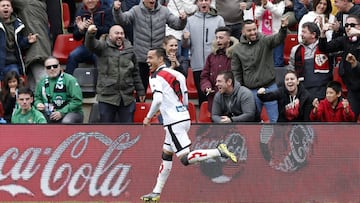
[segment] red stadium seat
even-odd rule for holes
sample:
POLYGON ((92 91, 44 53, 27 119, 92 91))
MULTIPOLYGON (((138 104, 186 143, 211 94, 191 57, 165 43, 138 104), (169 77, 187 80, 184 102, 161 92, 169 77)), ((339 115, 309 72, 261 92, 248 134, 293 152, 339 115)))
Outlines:
MULTIPOLYGON (((191 99, 197 99, 198 97, 197 91, 194 80, 193 73, 190 67, 188 70, 188 75, 186 79, 186 83, 188 90, 188 97, 191 99)), ((152 97, 152 93, 150 87, 149 85, 146 91, 146 98, 151 99, 152 97)))
MULTIPOLYGON (((142 123, 147 114, 150 109, 151 105, 151 103, 143 102, 136 102, 136 106, 134 114, 133 122, 136 123, 142 123)), ((151 123, 159 123, 157 116, 155 116, 151 119, 151 123)))
POLYGON ((82 41, 77 41, 74 39, 72 34, 61 34, 59 35, 58 35, 55 41, 55 42, 52 55, 59 60, 60 64, 66 64, 69 55, 74 49, 82 44, 82 41))
POLYGON ((201 103, 200 108, 198 120, 198 123, 212 123, 211 114, 208 110, 208 103, 209 102, 205 101, 201 103))
POLYGON ((63 26, 66 30, 70 25, 70 12, 69 5, 67 3, 63 2, 62 5, 62 14, 63 26))
POLYGON ((186 80, 186 82, 188 90, 188 97, 191 99, 197 99, 198 97, 198 95, 194 79, 193 74, 193 72, 191 68, 188 68, 188 74, 186 80))
POLYGON ((261 122, 265 123, 269 123, 270 121, 268 117, 268 115, 264 106, 263 106, 260 117, 261 121, 261 122))
POLYGON ((194 104, 195 103, 189 102, 188 105, 188 109, 190 116, 191 121, 192 123, 196 123, 197 121, 196 112, 196 108, 194 104))
POLYGON ((287 36, 284 43, 284 65, 288 65, 289 63, 290 58, 290 54, 292 47, 298 44, 298 38, 297 34, 287 34, 287 36))
POLYGON ((146 98, 148 99, 152 99, 152 94, 150 86, 148 85, 147 89, 146 90, 146 98))

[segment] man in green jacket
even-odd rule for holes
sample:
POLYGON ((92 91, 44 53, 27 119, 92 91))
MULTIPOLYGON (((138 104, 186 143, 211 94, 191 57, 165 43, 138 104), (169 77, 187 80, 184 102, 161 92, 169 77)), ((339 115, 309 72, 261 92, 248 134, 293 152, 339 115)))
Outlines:
POLYGON ((58 61, 55 57, 51 56, 46 59, 44 63, 47 76, 41 79, 41 80, 36 86, 35 96, 35 100, 34 104, 39 111, 43 112, 49 123, 83 123, 82 99, 83 101, 82 93, 81 89, 76 79, 71 75, 63 72, 58 61))
POLYGON ((33 93, 31 89, 26 87, 23 87, 18 90, 17 102, 20 108, 17 108, 14 112, 11 119, 11 123, 33 124, 38 123, 47 123, 46 119, 43 114, 32 106, 32 103, 34 99, 34 97, 33 93))
POLYGON ((134 90, 142 103, 145 99, 145 89, 142 83, 133 47, 129 41, 125 37, 123 28, 119 25, 115 25, 111 27, 108 35, 103 35, 98 41, 95 37, 98 28, 94 25, 90 25, 85 36, 85 45, 89 50, 97 55, 98 61, 97 99, 99 103, 100 122, 113 122, 132 123, 136 104, 134 96, 134 90))

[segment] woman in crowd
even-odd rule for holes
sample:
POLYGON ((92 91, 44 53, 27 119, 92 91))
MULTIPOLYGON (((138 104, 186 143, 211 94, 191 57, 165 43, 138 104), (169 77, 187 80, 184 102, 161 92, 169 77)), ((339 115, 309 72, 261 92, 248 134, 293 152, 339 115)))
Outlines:
POLYGON ((285 75, 284 80, 284 86, 272 92, 266 92, 264 88, 260 88, 257 93, 257 96, 263 101, 267 101, 278 100, 278 107, 279 113, 278 122, 294 122, 309 121, 309 116, 312 106, 312 97, 308 92, 299 82, 298 78, 294 70, 288 70, 285 75))
POLYGON ((5 76, 4 80, 3 81, 3 86, 1 92, 1 101, 3 105, 4 113, 4 119, 8 122, 6 123, 10 123, 12 114, 14 109, 16 105, 17 92, 18 88, 24 86, 22 81, 19 76, 15 71, 9 71, 5 76))
POLYGON ((178 50, 178 42, 175 36, 171 35, 169 35, 165 37, 163 43, 163 48, 166 50, 167 58, 165 61, 165 62, 167 66, 180 72, 186 77, 187 77, 187 71, 189 67, 189 61, 186 57, 182 56, 179 55, 178 50))
MULTIPOLYGON (((320 29, 320 24, 324 25, 326 23, 334 23, 335 19, 335 16, 331 14, 332 10, 332 7, 331 0, 314 0, 313 3, 313 11, 309 11, 308 13, 303 16, 299 23, 298 29, 298 41, 302 43, 301 33, 302 25, 306 22, 315 22, 319 27, 320 29)), ((333 31, 329 29, 326 33, 327 42, 328 40, 329 42, 332 38, 333 31)))

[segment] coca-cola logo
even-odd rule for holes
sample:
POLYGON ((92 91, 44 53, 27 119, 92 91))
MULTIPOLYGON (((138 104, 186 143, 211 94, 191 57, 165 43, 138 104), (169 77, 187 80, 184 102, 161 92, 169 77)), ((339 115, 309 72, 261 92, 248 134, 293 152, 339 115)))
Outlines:
POLYGON ((227 159, 223 158, 216 158, 208 159, 200 163, 200 169, 203 174, 210 178, 212 182, 217 183, 226 183, 239 176, 243 170, 241 163, 247 159, 247 152, 246 141, 244 137, 237 131, 235 126, 231 128, 228 126, 215 126, 200 126, 197 131, 196 135, 196 139, 193 145, 194 149, 212 149, 217 147, 221 143, 225 143, 228 147, 228 149, 236 155, 238 160, 240 163, 236 165, 227 159))
POLYGON ((300 125, 263 125, 260 134, 260 147, 265 160, 268 161, 270 166, 275 169, 280 171, 287 172, 292 172, 297 170, 305 166, 310 157, 311 151, 313 145, 314 139, 314 134, 313 130, 310 126, 300 125))
POLYGON ((50 147, 40 148, 32 147, 25 149, 22 153, 17 147, 12 147, 4 151, 0 158, 0 183, 13 182, 9 184, 0 184, 0 190, 8 193, 14 196, 21 194, 30 196, 34 196, 33 188, 26 186, 26 182, 33 178, 36 175, 41 175, 39 186, 40 185, 43 195, 50 197, 57 195, 65 190, 70 197, 76 196, 81 192, 87 190, 90 196, 95 196, 99 195, 104 196, 118 196, 126 190, 131 180, 128 175, 132 165, 120 163, 119 158, 125 150, 131 147, 139 141, 141 135, 131 138, 130 133, 124 133, 117 137, 113 140, 99 132, 79 132, 70 136, 66 139, 54 150, 50 147), (96 165, 92 165, 92 163, 83 163, 79 166, 75 167, 74 162, 82 160, 91 149, 90 143, 104 146, 104 152, 99 154, 99 157, 94 157, 98 161, 96 165), (48 157, 45 164, 41 164, 39 159, 43 159, 48 157))

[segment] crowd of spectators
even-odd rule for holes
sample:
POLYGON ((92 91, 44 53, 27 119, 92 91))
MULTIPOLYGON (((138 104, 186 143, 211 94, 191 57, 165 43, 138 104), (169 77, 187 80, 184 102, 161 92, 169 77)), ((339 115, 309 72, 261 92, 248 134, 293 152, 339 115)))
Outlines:
POLYGON ((122 0, 0 0, 0 69, 1 93, 0 118, 4 118, 7 123, 12 123, 12 115, 17 115, 17 122, 45 123, 36 110, 42 113, 47 123, 83 123, 84 116, 81 105, 83 101, 81 89, 73 73, 80 63, 89 63, 98 69, 97 97, 101 122, 131 122, 135 109, 135 102, 143 102, 149 82, 149 65, 146 61, 148 51, 153 48, 164 47, 167 57, 165 61, 167 67, 177 70, 187 77, 188 73, 193 75, 198 95, 198 106, 208 100, 213 122, 260 122, 264 104, 270 122, 310 121, 356 121, 360 113, 360 53, 360 6, 349 0, 209 0, 122 0), (66 64, 60 64, 58 60, 51 56, 56 37, 65 33, 72 33, 74 40, 84 42, 70 53, 66 64), (298 45, 292 47, 289 64, 285 64, 283 57, 285 40, 289 32, 298 34, 298 45), (62 3, 67 3, 70 11, 70 26, 64 30, 62 18, 62 3), (276 69, 285 67, 287 71, 281 85, 276 83, 276 69), (337 68, 347 91, 342 93, 341 83, 334 82, 334 72, 337 68), (330 111, 340 112, 335 120, 319 114, 328 115, 330 111), (18 99, 20 88, 23 96, 18 99), (213 106, 215 97, 217 107, 213 106))

